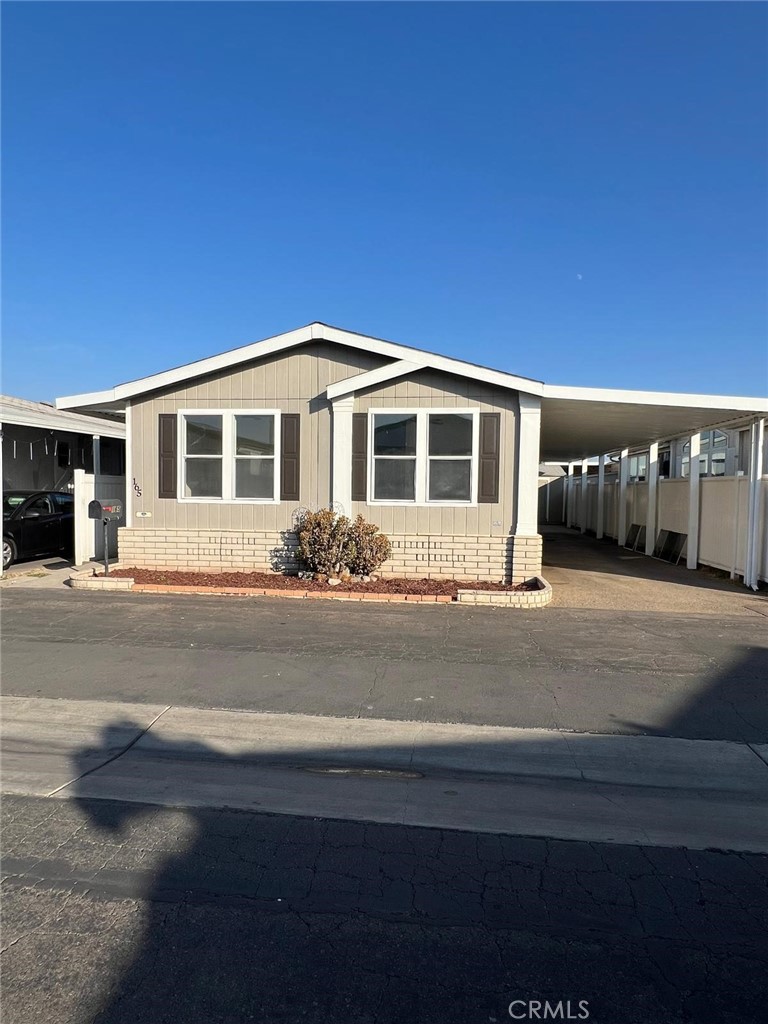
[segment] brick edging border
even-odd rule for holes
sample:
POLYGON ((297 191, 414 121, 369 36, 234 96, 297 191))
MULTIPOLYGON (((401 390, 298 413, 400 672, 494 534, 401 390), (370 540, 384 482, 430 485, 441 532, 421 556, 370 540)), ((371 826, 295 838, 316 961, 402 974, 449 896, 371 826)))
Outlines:
MULTIPOLYGON (((552 590, 550 584, 541 577, 533 577, 538 585, 535 591, 491 591, 479 589, 459 589, 456 602, 450 595, 363 593, 351 591, 323 591, 294 589, 167 585, 163 584, 139 584, 131 577, 96 577, 91 570, 72 572, 69 578, 69 585, 74 589, 97 591, 114 591, 162 594, 185 593, 224 596, 258 597, 263 596, 296 599, 312 599, 360 602, 371 601, 382 603, 479 604, 510 608, 542 608, 552 600, 552 590)), ((115 564, 114 569, 122 568, 115 564)))

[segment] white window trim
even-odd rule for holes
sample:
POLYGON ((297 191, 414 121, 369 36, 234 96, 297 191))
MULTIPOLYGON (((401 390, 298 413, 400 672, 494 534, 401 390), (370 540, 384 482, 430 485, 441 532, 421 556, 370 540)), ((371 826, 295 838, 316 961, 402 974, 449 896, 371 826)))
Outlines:
POLYGON ((230 409, 212 408, 182 409, 177 411, 177 502, 193 504, 275 505, 280 503, 281 451, 281 410, 270 408, 251 408, 230 409), (235 417, 239 416, 272 415, 275 419, 274 486, 273 498, 238 498, 234 496, 235 484, 235 417), (185 496, 186 437, 185 416, 222 416, 222 497, 203 497, 185 496))
POLYGON ((368 436, 369 440, 367 457, 368 497, 366 504, 374 506, 407 507, 431 507, 470 508, 478 506, 479 446, 479 423, 480 409, 476 407, 404 408, 369 408, 368 415, 368 436), (430 459, 428 453, 428 416, 446 414, 472 416, 473 429, 472 448, 471 456, 444 457, 446 461, 451 459, 462 460, 471 458, 470 480, 471 484, 471 497, 469 501, 428 501, 428 476, 430 459), (415 415, 417 419, 415 500, 378 499, 374 498, 374 419, 375 415, 415 415))

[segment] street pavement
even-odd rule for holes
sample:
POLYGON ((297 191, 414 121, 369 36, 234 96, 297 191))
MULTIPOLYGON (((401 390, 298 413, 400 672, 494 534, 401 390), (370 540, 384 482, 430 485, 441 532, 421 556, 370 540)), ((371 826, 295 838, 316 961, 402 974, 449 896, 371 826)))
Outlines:
POLYGON ((220 598, 191 595, 88 594, 67 590, 2 590, 3 684, 5 694, 137 702, 346 717, 440 722, 758 742, 768 740, 768 703, 764 695, 768 672, 768 616, 744 609, 730 616, 553 608, 530 613, 504 609, 307 602, 265 598, 220 598))
POLYGON ((2 590, 4 720, 3 1015, 14 1024, 244 1024, 498 1024, 506 1020, 579 1019, 606 1024, 756 1024, 765 1020, 768 991, 768 860, 753 837, 765 833, 768 623, 760 602, 743 601, 734 614, 557 608, 531 614, 487 609, 101 594, 27 588, 20 582, 2 590), (315 773, 317 767, 374 769, 345 775, 315 773))
POLYGON ((513 1019, 541 1019, 544 1001, 596 1024, 757 1024, 765 1019, 768 858, 747 854, 563 841, 200 808, 186 811, 81 797, 73 802, 10 796, 4 799, 3 1018, 14 1024, 219 1024, 309 1022, 316 1024, 492 1024, 513 1019))

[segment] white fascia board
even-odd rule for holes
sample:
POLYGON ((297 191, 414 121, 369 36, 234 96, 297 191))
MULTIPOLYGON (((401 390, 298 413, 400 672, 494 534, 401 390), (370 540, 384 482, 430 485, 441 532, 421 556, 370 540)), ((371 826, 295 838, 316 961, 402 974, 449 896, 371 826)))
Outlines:
POLYGON ((258 359, 308 341, 312 340, 311 325, 246 346, 144 378, 116 386, 114 390, 114 398, 123 399, 174 385, 196 377, 217 372, 238 364, 258 359))
POLYGON ((612 389, 560 386, 544 384, 542 394, 544 398, 640 405, 652 405, 674 407, 711 409, 715 412, 722 411, 729 411, 751 413, 768 412, 768 398, 733 396, 654 392, 612 389))
POLYGON ((125 429, 122 424, 84 416, 73 416, 70 420, 54 414, 48 417, 44 413, 28 412, 21 410, 0 411, 0 421, 9 425, 25 426, 39 429, 91 436, 103 436, 121 439, 125 438, 125 429))
POLYGON ((110 391, 64 397, 57 400, 57 408, 73 408, 128 399, 156 390, 166 388, 200 376, 216 373, 243 363, 260 359, 313 340, 325 340, 399 361, 418 362, 437 370, 505 388, 542 396, 544 383, 473 365, 463 361, 424 352, 416 348, 400 345, 315 322, 304 327, 160 373, 118 385, 110 391))
POLYGON ((542 395, 544 386, 542 382, 521 378, 514 375, 477 366, 463 361, 426 352, 418 349, 373 338, 318 324, 312 327, 318 329, 317 337, 399 360, 421 362, 423 366, 502 387, 538 396, 542 395))
POLYGON ((327 399, 332 400, 352 394, 364 389, 425 368, 425 363, 405 360, 400 361, 383 366, 370 371, 364 372, 329 385, 326 390, 327 399))
POLYGON ((68 410, 81 408, 85 406, 101 405, 115 402, 114 388, 109 390, 61 397, 55 399, 55 408, 61 410, 68 410))

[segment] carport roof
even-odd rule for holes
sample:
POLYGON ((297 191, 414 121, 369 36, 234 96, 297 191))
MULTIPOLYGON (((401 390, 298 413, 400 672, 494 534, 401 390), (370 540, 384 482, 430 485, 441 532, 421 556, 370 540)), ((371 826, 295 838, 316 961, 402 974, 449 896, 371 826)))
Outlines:
POLYGON ((36 402, 11 396, 0 395, 0 423, 10 424, 79 434, 103 436, 117 438, 125 438, 126 431, 124 422, 117 419, 60 410, 46 403, 36 402))
POLYGON ((636 447, 718 426, 734 425, 754 417, 768 414, 768 399, 762 398, 651 392, 557 386, 545 384, 542 397, 540 458, 544 461, 567 462, 636 447))

